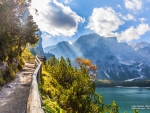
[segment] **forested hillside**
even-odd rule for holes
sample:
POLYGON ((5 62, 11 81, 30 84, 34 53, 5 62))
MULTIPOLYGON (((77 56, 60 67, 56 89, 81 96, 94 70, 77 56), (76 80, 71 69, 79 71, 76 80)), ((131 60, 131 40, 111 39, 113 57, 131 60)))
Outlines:
POLYGON ((43 95, 45 112, 50 113, 61 113, 59 112, 65 113, 69 112, 70 113, 74 112, 79 113, 91 113, 96 112, 94 113, 99 113, 100 111, 104 113, 108 111, 113 111, 113 113, 117 113, 118 108, 115 102, 113 102, 112 106, 110 105, 104 105, 102 100, 102 96, 94 93, 95 89, 95 83, 91 81, 91 75, 89 75, 89 71, 87 69, 87 63, 88 65, 88 69, 96 70, 95 66, 91 65, 89 61, 78 58, 76 61, 80 64, 76 67, 72 67, 71 63, 69 59, 65 60, 62 56, 60 60, 59 60, 54 57, 52 57, 45 65, 42 78, 42 83, 40 87, 42 95, 43 95), (92 101, 92 96, 94 97, 93 99, 92 101))
POLYGON ((38 36, 34 34, 39 30, 36 24, 33 20, 33 18, 30 14, 28 10, 28 8, 30 5, 31 0, 25 1, 27 0, 1 0, 0 5, 0 69, 1 67, 0 74, 0 86, 8 82, 13 79, 18 69, 22 69, 22 68, 24 64, 23 58, 21 56, 27 46, 36 44, 38 41, 38 36), (24 17, 24 15, 26 12, 26 17, 24 17))
MULTIPOLYGON (((52 58, 48 60, 46 64, 44 65, 43 70, 42 81, 39 87, 44 103, 43 107, 46 113, 109 113, 119 113, 119 108, 116 103, 115 101, 108 105, 103 103, 103 99, 102 95, 98 95, 95 91, 95 84, 94 80, 97 68, 95 65, 92 65, 92 61, 90 61, 87 59, 77 58, 76 61, 76 65, 74 68, 71 64, 70 59, 66 59, 66 60, 62 57, 59 59, 54 58, 56 57, 52 57, 52 58)), ((138 111, 134 109, 134 113, 138 113, 138 111)))

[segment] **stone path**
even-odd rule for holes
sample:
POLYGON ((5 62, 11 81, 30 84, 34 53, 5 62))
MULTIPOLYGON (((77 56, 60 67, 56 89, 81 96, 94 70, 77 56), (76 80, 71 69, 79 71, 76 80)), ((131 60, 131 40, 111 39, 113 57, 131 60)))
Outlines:
POLYGON ((26 63, 24 69, 18 73, 17 74, 15 80, 12 81, 12 82, 5 85, 0 92, 0 113, 26 113, 27 102, 29 93, 29 89, 30 89, 32 73, 33 73, 35 69, 34 68, 34 64, 26 63))

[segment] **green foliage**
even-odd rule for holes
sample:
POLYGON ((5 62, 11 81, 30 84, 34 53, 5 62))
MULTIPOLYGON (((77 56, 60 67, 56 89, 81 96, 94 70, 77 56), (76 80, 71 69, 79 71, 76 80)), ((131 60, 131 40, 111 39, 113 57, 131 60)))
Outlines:
POLYGON ((33 20, 33 18, 31 14, 27 15, 27 20, 25 21, 22 19, 21 18, 26 11, 28 11, 28 7, 31 1, 32 0, 1 0, 0 7, 0 50, 0 62, 4 62, 3 61, 7 62, 8 66, 6 70, 3 70, 2 76, 1 74, 0 77, 0 85, 8 82, 14 78, 17 68, 19 69, 19 70, 23 68, 24 64, 24 62, 22 58, 20 58, 22 53, 25 49, 28 44, 32 45, 37 43, 38 39, 37 35, 35 35, 35 33, 38 29, 36 24, 33 20))
POLYGON ((138 113, 138 110, 136 109, 134 109, 134 113, 138 113))
POLYGON ((62 109, 61 109, 57 103, 58 102, 53 102, 49 99, 47 99, 45 100, 43 106, 44 104, 43 110, 44 108, 45 113, 67 113, 62 109))
POLYGON ((0 85, 1 87, 4 83, 3 79, 0 77, 0 85))
POLYGON ((4 84, 9 82, 13 79, 14 79, 16 74, 18 71, 17 67, 15 65, 11 64, 9 64, 9 66, 5 69, 7 70, 3 71, 3 76, 2 80, 4 84))
POLYGON ((0 86, 4 85, 3 75, 3 71, 1 69, 0 71, 0 86))
POLYGON ((28 43, 32 45, 36 44, 38 41, 38 35, 35 35, 35 33, 39 30, 36 24, 33 20, 33 16, 29 14, 28 17, 28 18, 25 25, 23 25, 20 32, 21 32, 21 36, 19 38, 18 42, 18 46, 19 54, 21 55, 24 50, 25 50, 26 46, 28 43))
POLYGON ((17 67, 19 70, 23 69, 23 68, 25 64, 25 62, 23 58, 21 57, 19 57, 19 62, 17 67))
POLYGON ((59 111, 64 110, 63 113, 67 112, 68 113, 107 113, 105 112, 114 113, 118 113, 118 106, 117 106, 115 101, 113 101, 112 105, 104 105, 102 95, 99 95, 95 93, 95 83, 91 81, 90 77, 89 72, 86 67, 81 65, 78 67, 72 67, 71 63, 69 59, 65 60, 62 56, 59 60, 54 57, 53 57, 49 60, 48 60, 43 69, 42 73, 43 73, 41 86, 40 84, 40 87, 39 85, 40 91, 44 100, 44 108, 45 112, 50 113, 56 113, 59 111))
POLYGON ((112 87, 117 86, 132 87, 136 87, 134 86, 141 87, 150 87, 150 81, 148 80, 141 80, 127 81, 117 81, 105 80, 99 79, 97 80, 96 81, 96 86, 99 87, 112 87))
POLYGON ((23 65, 22 65, 19 63, 17 67, 19 70, 23 69, 23 65))
POLYGON ((34 62, 34 55, 31 53, 29 47, 30 49, 29 45, 28 47, 26 47, 21 56, 25 61, 32 63, 34 62))
POLYGON ((0 58, 3 58, 3 56, 6 56, 11 53, 12 48, 16 45, 15 39, 16 41, 17 37, 18 36, 16 36, 19 29, 18 27, 19 23, 19 18, 16 17, 15 14, 16 11, 14 10, 17 6, 18 5, 14 3, 16 2, 10 1, 2 1, 2 4, 0 4, 0 41, 1 39, 0 43, 0 47, 1 49, 0 54, 0 58))
POLYGON ((25 64, 24 59, 21 57, 19 57, 18 60, 18 65, 14 64, 15 63, 8 62, 8 68, 7 66, 5 70, 0 70, 0 86, 1 86, 9 82, 14 79, 16 74, 18 71, 19 70, 23 68, 25 64))
POLYGON ((21 65, 25 65, 25 61, 24 60, 21 56, 19 62, 21 65))
POLYGON ((33 19, 32 15, 29 14, 26 21, 24 21, 22 22, 20 16, 21 18, 24 13, 24 12, 28 10, 29 2, 28 4, 26 0, 2 0, 0 4, 0 49, 1 47, 0 56, 0 61, 4 61, 3 60, 7 61, 8 59, 10 60, 19 56, 21 56, 22 53, 26 47, 27 44, 31 44, 32 45, 37 43, 38 41, 38 36, 34 33, 39 30, 36 24, 33 20, 33 19), (23 23, 24 22, 24 25, 23 23))
POLYGON ((27 46, 23 52, 22 55, 22 57, 26 57, 27 56, 31 58, 34 58, 34 56, 30 51, 29 47, 27 46))

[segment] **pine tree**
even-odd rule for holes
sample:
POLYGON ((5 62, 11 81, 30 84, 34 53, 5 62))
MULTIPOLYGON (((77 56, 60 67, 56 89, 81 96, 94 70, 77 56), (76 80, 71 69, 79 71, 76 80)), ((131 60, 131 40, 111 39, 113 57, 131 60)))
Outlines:
POLYGON ((38 41, 38 35, 34 34, 39 30, 36 24, 33 20, 32 14, 31 16, 29 13, 27 20, 28 21, 24 24, 26 25, 22 25, 19 38, 18 41, 18 47, 19 55, 21 55, 21 54, 24 50, 25 49, 27 44, 29 44, 33 45, 37 43, 38 41))
MULTIPOLYGON (((62 56, 60 59, 55 59, 57 58, 53 57, 47 61, 43 70, 42 83, 40 86, 40 89, 43 96, 44 102, 44 107, 43 107, 46 112, 57 113, 61 112, 66 113, 108 113, 106 112, 113 113, 118 113, 118 107, 115 101, 114 101, 110 104, 107 105, 103 103, 103 99, 102 95, 95 93, 95 84, 91 79, 89 75, 89 70, 88 70, 86 65, 81 63, 80 61, 78 67, 74 67, 71 65, 71 61, 69 59, 65 60, 62 56)), ((83 61, 87 61, 87 59, 82 59, 83 61)), ((93 65, 91 62, 91 66, 93 65)), ((89 59, 88 62, 90 62, 89 59)))
POLYGON ((30 15, 28 15, 27 20, 23 25, 22 18, 23 14, 28 10, 28 7, 30 2, 28 2, 25 0, 2 0, 0 4, 0 49, 1 47, 0 55, 0 59, 1 61, 5 59, 10 56, 13 57, 15 57, 20 56, 23 51, 28 43, 32 45, 32 44, 36 44, 38 40, 38 38, 35 34, 35 33, 38 29, 37 25, 36 24, 33 20, 33 17, 30 15))

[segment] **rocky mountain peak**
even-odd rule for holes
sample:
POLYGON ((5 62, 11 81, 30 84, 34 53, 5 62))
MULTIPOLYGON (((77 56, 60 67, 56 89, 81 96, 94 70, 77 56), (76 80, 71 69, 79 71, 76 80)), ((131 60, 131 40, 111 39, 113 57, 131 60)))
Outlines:
MULTIPOLYGON (((122 43, 118 42, 116 37, 105 38, 95 33, 94 34, 90 34, 81 36, 72 44, 71 45, 67 42, 64 41, 59 43, 54 46, 47 47, 46 49, 48 53, 52 53, 53 54, 57 57, 63 56, 66 58, 70 58, 72 61, 79 56, 82 57, 87 58, 91 60, 94 60, 94 62, 98 67, 98 74, 97 78, 105 79, 118 80, 124 80, 133 79, 133 80, 137 78, 140 79, 146 78, 150 78, 150 71, 149 62, 150 64, 149 56, 150 58, 150 53, 148 52, 143 54, 142 52, 145 52, 147 48, 146 48, 140 53, 139 51, 135 51, 131 46, 126 43, 122 43)), ((147 45, 147 43, 143 43, 141 45, 143 44, 143 46, 147 45)))

